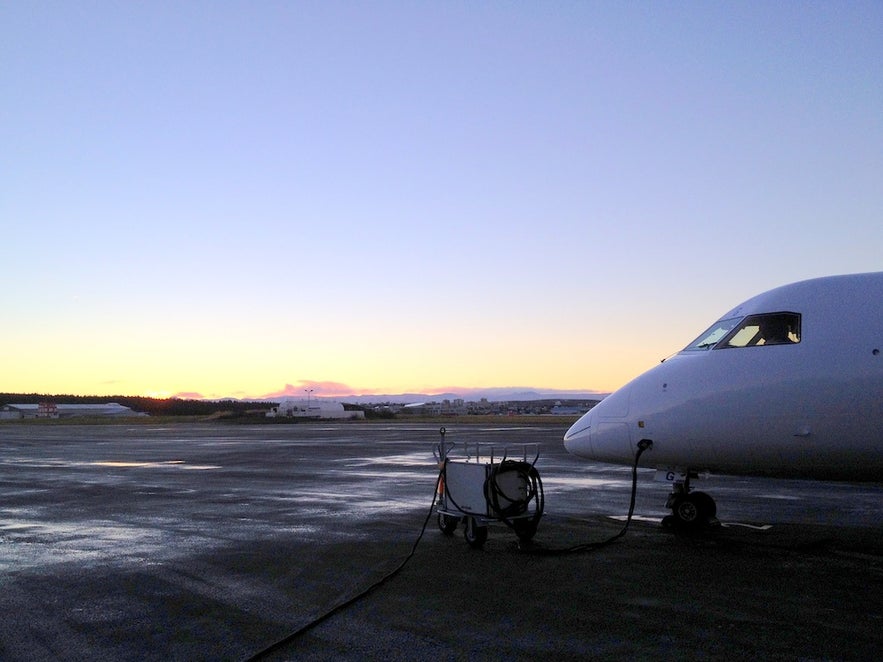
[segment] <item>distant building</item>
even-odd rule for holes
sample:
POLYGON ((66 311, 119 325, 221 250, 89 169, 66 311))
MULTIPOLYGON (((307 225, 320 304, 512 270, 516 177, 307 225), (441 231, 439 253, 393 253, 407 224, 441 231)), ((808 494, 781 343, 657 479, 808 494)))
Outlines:
POLYGON ((402 406, 398 413, 404 416, 429 416, 493 415, 502 416, 529 415, 545 415, 576 416, 584 414, 600 400, 539 400, 490 402, 484 397, 478 402, 468 402, 461 399, 410 403, 402 406))
POLYGON ((265 416, 270 417, 280 417, 317 420, 322 419, 361 419, 365 416, 363 411, 346 411, 342 403, 316 399, 305 400, 297 399, 286 399, 281 401, 277 407, 273 407, 265 416))
POLYGON ((591 407, 587 405, 572 405, 556 404, 551 408, 549 412, 551 415, 564 416, 580 416, 586 413, 591 407))
POLYGON ((96 404, 59 404, 44 402, 37 404, 10 404, 0 407, 0 419, 5 420, 40 418, 66 418, 80 416, 123 417, 146 416, 127 407, 116 403, 96 404))
POLYGON ((442 414, 442 403, 434 402, 426 402, 410 403, 403 406, 399 413, 405 416, 437 416, 442 414))

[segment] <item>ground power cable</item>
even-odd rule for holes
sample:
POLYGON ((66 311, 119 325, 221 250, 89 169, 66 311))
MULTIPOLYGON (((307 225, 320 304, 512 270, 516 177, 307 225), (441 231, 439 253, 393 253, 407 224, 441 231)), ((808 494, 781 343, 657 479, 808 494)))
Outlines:
POLYGON ((517 535, 532 538, 543 515, 545 506, 544 491, 540 475, 533 463, 507 459, 494 466, 484 485, 485 500, 491 509, 504 524, 515 531, 517 535), (511 494, 511 489, 505 489, 500 483, 500 478, 509 474, 515 474, 518 482, 523 488, 524 494, 516 497, 511 494), (530 502, 534 503, 533 514, 526 518, 525 514, 530 512, 530 502))
POLYGON ((602 541, 584 543, 565 548, 535 548, 530 541, 519 544, 519 550, 527 554, 542 556, 549 556, 564 555, 598 550, 611 544, 625 535, 629 528, 635 509, 637 486, 637 471, 640 458, 643 453, 652 447, 652 441, 648 439, 642 439, 638 444, 632 468, 631 492, 628 513, 624 524, 621 530, 612 536, 602 541))
POLYGON ((443 477, 440 472, 436 482, 436 487, 430 507, 419 534, 414 542, 410 551, 398 566, 360 592, 340 603, 321 615, 307 623, 295 631, 245 659, 244 662, 256 662, 275 652, 294 641, 311 629, 365 597, 400 573, 415 554, 419 544, 423 537, 434 511, 439 485, 443 477))
MULTIPOLYGON (((360 592, 335 606, 290 634, 245 659, 244 662, 256 662, 291 643, 311 629, 365 597, 400 573, 415 554, 434 512, 439 490, 445 475, 444 466, 439 473, 429 509, 420 531, 410 551, 398 566, 360 592)), ((636 499, 638 462, 643 452, 652 447, 652 441, 645 439, 639 442, 632 469, 632 483, 629 510, 624 526, 618 533, 603 541, 585 543, 566 548, 554 549, 519 546, 519 551, 527 554, 545 556, 563 555, 596 550, 606 546, 624 536, 628 530, 634 511, 636 499)))

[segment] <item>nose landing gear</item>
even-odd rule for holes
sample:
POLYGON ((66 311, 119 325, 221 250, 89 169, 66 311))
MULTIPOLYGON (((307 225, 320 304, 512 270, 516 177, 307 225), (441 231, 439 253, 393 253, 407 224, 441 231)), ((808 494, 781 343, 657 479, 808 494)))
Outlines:
POLYGON ((716 516, 716 504, 713 498, 705 492, 691 492, 690 477, 696 477, 695 473, 687 472, 685 480, 673 483, 673 490, 667 501, 666 506, 672 510, 672 515, 666 516, 662 522, 663 526, 685 530, 694 530, 721 525, 716 516))

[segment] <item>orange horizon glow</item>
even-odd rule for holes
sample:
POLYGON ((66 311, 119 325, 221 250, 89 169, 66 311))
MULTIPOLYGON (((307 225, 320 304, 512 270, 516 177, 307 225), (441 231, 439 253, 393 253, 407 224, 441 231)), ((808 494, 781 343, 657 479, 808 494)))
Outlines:
POLYGON ((249 393, 241 391, 217 392, 182 391, 149 389, 124 392, 119 390, 103 391, 86 389, 32 390, 0 389, 4 392, 25 395, 89 397, 143 397, 160 400, 174 399, 191 400, 221 400, 226 399, 268 401, 288 398, 303 399, 312 398, 337 399, 351 397, 377 396, 381 398, 409 394, 425 396, 434 396, 455 394, 468 399, 471 393, 490 391, 530 391, 554 393, 562 392, 561 397, 568 397, 566 393, 585 395, 606 394, 616 389, 607 390, 516 385, 512 386, 465 387, 457 386, 414 388, 354 388, 338 382, 316 381, 304 381, 297 384, 286 384, 284 388, 270 391, 249 393))

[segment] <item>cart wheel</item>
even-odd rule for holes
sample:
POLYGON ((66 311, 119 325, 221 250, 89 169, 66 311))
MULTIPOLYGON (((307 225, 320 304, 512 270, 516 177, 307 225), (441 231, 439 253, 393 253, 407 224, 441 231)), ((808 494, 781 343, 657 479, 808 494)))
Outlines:
POLYGON ((487 539, 488 531, 488 527, 478 525, 475 518, 469 517, 466 521, 466 525, 464 531, 464 536, 469 546, 475 549, 482 548, 487 539))
POLYGON ((456 528, 459 522, 459 518, 445 514, 439 513, 437 517, 438 528, 446 535, 452 535, 456 528))
POLYGON ((537 530, 537 522, 533 519, 517 519, 512 522, 514 530, 520 541, 530 541, 534 536, 537 530))

